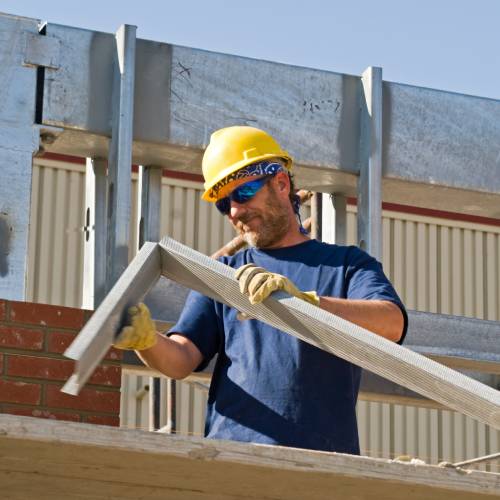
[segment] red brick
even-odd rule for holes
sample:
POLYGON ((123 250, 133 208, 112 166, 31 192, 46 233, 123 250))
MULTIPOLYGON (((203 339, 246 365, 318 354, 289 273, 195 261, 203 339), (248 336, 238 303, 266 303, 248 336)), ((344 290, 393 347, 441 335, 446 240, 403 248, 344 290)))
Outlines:
POLYGON ((120 421, 118 416, 100 415, 90 415, 84 418, 84 422, 100 425, 119 426, 120 421))
POLYGON ((62 353, 66 350, 76 337, 77 333, 65 332, 53 331, 55 332, 50 331, 48 335, 47 350, 51 353, 62 353))
POLYGON ((74 421, 78 422, 81 420, 81 416, 77 413, 73 413, 53 411, 45 409, 25 407, 17 407, 13 406, 5 405, 3 409, 3 413, 13 414, 14 415, 29 416, 33 417, 57 420, 74 421))
POLYGON ((70 328, 80 330, 84 324, 84 310, 73 308, 43 304, 37 304, 22 302, 11 302, 10 318, 12 322, 33 324, 53 327, 58 328, 70 328))
POLYGON ((92 384, 108 386, 113 387, 120 387, 121 383, 121 367, 116 365, 102 365, 98 366, 89 380, 88 383, 92 384))
MULTIPOLYGON (((6 374, 13 377, 38 378, 47 380, 62 381, 66 381, 70 376, 74 370, 74 361, 62 359, 30 356, 11 354, 8 356, 6 374)), ((115 387, 120 387, 121 383, 121 367, 117 365, 100 365, 95 370, 87 383, 115 387)))
POLYGON ((0 375, 3 374, 4 357, 3 354, 0 354, 0 375))
POLYGON ((0 380, 0 401, 4 402, 39 405, 41 400, 41 385, 39 384, 19 382, 20 381, 0 380))
MULTIPOLYGON (((53 353, 62 353, 66 350, 76 337, 77 332, 73 333, 69 332, 55 331, 51 331, 48 335, 48 352, 53 353)), ((121 360, 123 356, 123 351, 113 348, 111 348, 106 355, 104 359, 111 360, 121 360)))
POLYGON ((120 395, 119 391, 103 391, 91 388, 83 388, 78 396, 73 396, 60 392, 61 385, 51 385, 46 386, 46 398, 45 405, 54 408, 63 408, 108 413, 113 413, 118 414, 120 407, 120 395))
POLYGON ((41 351, 43 347, 43 331, 19 327, 5 326, 0 326, 0 347, 23 349, 35 351, 41 351))
POLYGON ((110 348, 107 353, 104 359, 112 360, 121 361, 123 357, 123 351, 115 348, 110 348))
POLYGON ((4 300, 0 300, 0 321, 5 321, 6 319, 6 303, 4 300))
POLYGON ((39 357, 19 355, 7 355, 7 375, 17 377, 39 378, 49 380, 67 380, 73 372, 74 366, 74 361, 68 360, 39 357))

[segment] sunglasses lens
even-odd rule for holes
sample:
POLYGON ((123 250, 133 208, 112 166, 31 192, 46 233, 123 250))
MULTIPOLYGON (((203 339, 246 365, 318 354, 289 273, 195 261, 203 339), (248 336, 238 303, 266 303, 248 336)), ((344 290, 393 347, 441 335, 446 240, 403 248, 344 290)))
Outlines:
POLYGON ((217 200, 215 204, 220 213, 224 215, 228 215, 230 211, 230 201, 229 197, 226 197, 219 200, 217 200))
POLYGON ((239 204, 245 203, 254 197, 259 190, 264 186, 270 177, 268 176, 252 181, 248 182, 236 188, 229 196, 216 201, 216 207, 223 215, 227 215, 230 213, 231 205, 231 200, 233 200, 239 204))
POLYGON ((266 178, 261 178, 254 181, 249 182, 240 186, 231 193, 231 198, 238 203, 244 203, 248 201, 255 196, 257 192, 261 189, 268 179, 266 178))

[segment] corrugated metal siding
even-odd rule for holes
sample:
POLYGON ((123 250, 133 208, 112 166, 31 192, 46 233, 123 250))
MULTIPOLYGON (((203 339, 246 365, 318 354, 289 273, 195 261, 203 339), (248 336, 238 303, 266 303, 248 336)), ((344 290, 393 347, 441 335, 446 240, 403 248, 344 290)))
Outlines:
MULTIPOLYGON (((27 283, 27 300, 73 307, 81 307, 82 291, 85 185, 85 166, 51 160, 35 159, 33 167, 29 245, 29 261, 27 283)), ((161 207, 160 234, 170 236, 206 254, 214 252, 234 236, 232 227, 214 208, 201 200, 201 187, 199 183, 163 178, 161 207)), ((129 258, 134 258, 137 241, 137 176, 133 174, 131 197, 130 245, 129 258)))
MULTIPOLYGON (((500 227, 482 225, 395 212, 383 211, 383 267, 406 305, 409 309, 493 320, 500 320, 500 227)), ((356 212, 354 207, 348 207, 348 242, 353 245, 356 241, 356 212)))
POLYGON ((68 165, 48 160, 37 160, 33 166, 27 286, 27 301, 80 307, 82 295, 83 252, 83 243, 85 176, 84 167, 79 165, 68 165))
MULTIPOLYGON (((458 221, 454 221, 394 212, 383 211, 383 267, 408 309, 465 316, 498 321, 500 317, 500 228, 458 221)), ((416 456, 430 463, 445 461, 453 462, 497 452, 500 448, 500 432, 470 418, 453 411, 429 409, 360 400, 358 404, 358 423, 362 453, 370 456, 392 458, 401 455, 416 456)), ((357 226, 355 207, 348 206, 347 242, 355 245, 357 226)), ((500 471, 498 463, 476 466, 483 470, 500 471)))
MULTIPOLYGON (((495 320, 500 320, 500 228, 401 213, 383 211, 383 267, 409 309, 452 314, 495 320)), ((28 283, 28 300, 79 307, 81 299, 81 282, 83 251, 84 167, 37 159, 34 166, 28 283)), ((455 461, 497 451, 500 447, 500 433, 452 411, 434 410, 360 400, 358 407, 358 422, 363 453, 386 458, 408 453, 434 463, 440 460, 455 461)), ((162 187, 161 234, 167 234, 209 255, 233 237, 232 227, 213 208, 200 200, 201 184, 164 178, 162 187)), ((176 404, 176 428, 178 433, 203 435, 206 392, 185 383, 177 383, 176 404)), ((127 375, 124 380, 122 416, 124 425, 149 428, 149 399, 144 388, 150 383, 149 378, 127 375)), ((356 243, 356 207, 348 206, 347 242, 356 243)), ((136 244, 136 216, 131 219, 131 258, 136 244)), ((132 210, 135 215, 137 203, 137 183, 133 181, 132 210)), ((500 470, 494 464, 492 470, 500 470)))
POLYGON ((201 183, 197 183, 164 178, 162 189, 160 226, 162 235, 168 235, 181 242, 209 256, 234 237, 234 232, 226 218, 222 217, 212 204, 208 204, 201 200, 201 183))

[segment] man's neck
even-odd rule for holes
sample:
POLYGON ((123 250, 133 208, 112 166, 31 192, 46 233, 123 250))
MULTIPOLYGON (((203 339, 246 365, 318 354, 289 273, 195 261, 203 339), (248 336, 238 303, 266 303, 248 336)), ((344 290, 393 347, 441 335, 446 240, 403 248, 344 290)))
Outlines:
POLYGON ((284 237, 277 242, 265 247, 258 247, 264 249, 276 249, 294 246, 309 240, 310 238, 306 235, 302 234, 299 230, 298 225, 292 228, 284 237))

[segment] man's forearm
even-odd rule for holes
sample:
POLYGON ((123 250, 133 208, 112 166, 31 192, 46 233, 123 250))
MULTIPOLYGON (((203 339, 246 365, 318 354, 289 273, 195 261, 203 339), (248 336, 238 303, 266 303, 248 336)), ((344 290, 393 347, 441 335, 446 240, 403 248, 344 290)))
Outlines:
POLYGON ((320 299, 320 307, 325 310, 356 324, 392 341, 397 342, 401 337, 403 331, 404 323, 403 315, 399 307, 392 302, 379 300, 362 300, 342 299, 322 296, 320 299))
POLYGON ((195 347, 193 343, 184 337, 175 334, 170 337, 157 333, 157 342, 153 347, 140 351, 136 351, 137 354, 146 365, 156 370, 169 377, 176 379, 182 379, 189 375, 202 361, 202 356, 199 350, 195 347))

